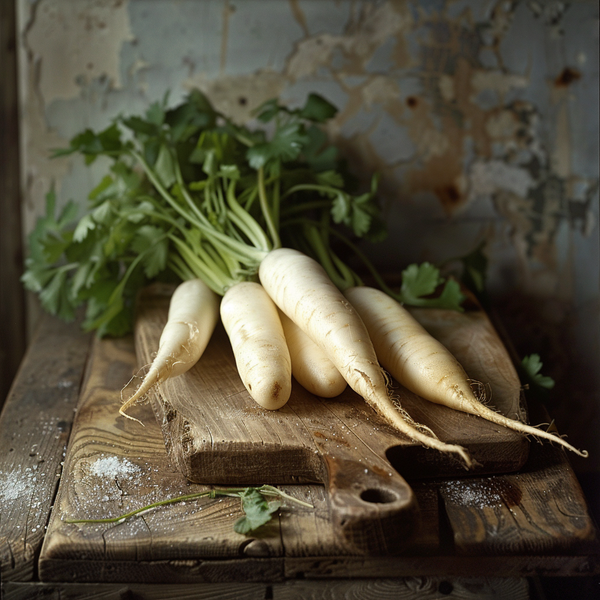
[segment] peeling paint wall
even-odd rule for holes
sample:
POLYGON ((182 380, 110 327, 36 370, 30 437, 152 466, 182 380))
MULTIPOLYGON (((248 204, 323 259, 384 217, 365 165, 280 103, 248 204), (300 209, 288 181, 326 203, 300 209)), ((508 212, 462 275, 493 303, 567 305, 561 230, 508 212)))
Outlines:
POLYGON ((341 109, 328 131, 342 146, 357 174, 382 173, 382 196, 390 227, 389 240, 371 256, 388 270, 396 270, 413 261, 439 261, 466 254, 482 242, 490 263, 489 292, 521 353, 540 352, 557 385, 552 412, 573 442, 600 455, 598 440, 600 330, 598 204, 598 5, 596 1, 400 0, 392 1, 326 0, 19 0, 23 148, 24 228, 27 232, 42 209, 44 195, 54 180, 61 200, 83 199, 98 173, 83 169, 77 160, 49 161, 48 149, 59 146, 84 127, 102 127, 117 113, 138 111, 170 90, 173 104, 194 86, 203 90, 219 108, 241 121, 249 120, 252 108, 275 95, 292 105, 302 103, 308 92, 320 92, 341 109))

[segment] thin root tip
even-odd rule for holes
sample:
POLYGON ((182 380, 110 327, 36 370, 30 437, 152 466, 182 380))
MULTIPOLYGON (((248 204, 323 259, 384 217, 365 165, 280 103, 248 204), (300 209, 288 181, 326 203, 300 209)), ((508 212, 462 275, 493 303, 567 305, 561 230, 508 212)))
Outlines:
POLYGON ((464 448, 458 446, 452 451, 459 455, 462 459, 464 463, 465 469, 470 470, 479 465, 474 459, 472 459, 468 451, 464 448))
POLYGON ((128 419, 136 422, 145 427, 145 425, 143 422, 136 418, 129 415, 130 414, 125 413, 123 409, 120 409, 119 412, 120 415, 128 419))

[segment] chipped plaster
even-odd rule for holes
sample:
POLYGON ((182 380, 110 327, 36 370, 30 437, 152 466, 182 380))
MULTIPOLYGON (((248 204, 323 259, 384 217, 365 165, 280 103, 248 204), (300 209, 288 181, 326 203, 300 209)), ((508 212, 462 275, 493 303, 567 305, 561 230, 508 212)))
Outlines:
POLYGON ((598 6, 593 1, 565 2, 441 0, 435 2, 343 0, 221 0, 162 2, 147 0, 18 0, 20 15, 25 215, 24 227, 27 232, 42 209, 44 193, 55 180, 63 202, 89 188, 95 173, 84 172, 75 160, 48 161, 48 149, 62 145, 82 126, 100 127, 118 112, 139 110, 169 90, 174 103, 191 87, 201 88, 218 107, 240 122, 251 118, 253 108, 275 95, 296 106, 313 90, 323 94, 341 109, 327 131, 339 143, 357 173, 382 172, 382 193, 391 234, 381 250, 371 252, 376 261, 385 255, 386 267, 394 269, 414 260, 440 260, 467 253, 483 239, 490 262, 489 286, 493 297, 544 298, 552 308, 553 320, 573 323, 571 329, 584 356, 600 355, 598 337, 581 330, 573 313, 580 303, 600 321, 598 249, 598 58, 598 6))
POLYGON ((38 86, 44 103, 48 104, 57 99, 66 99, 79 95, 81 89, 97 78, 108 78, 113 88, 119 88, 121 84, 119 52, 123 41, 132 39, 129 23, 128 2, 124 0, 105 0, 93 2, 73 2, 69 0, 38 0, 25 40, 29 51, 40 64, 38 86))

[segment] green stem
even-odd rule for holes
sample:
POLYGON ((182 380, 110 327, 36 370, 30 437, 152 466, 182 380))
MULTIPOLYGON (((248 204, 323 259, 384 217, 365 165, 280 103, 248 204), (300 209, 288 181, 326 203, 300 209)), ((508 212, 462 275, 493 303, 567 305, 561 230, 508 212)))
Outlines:
POLYGON ((184 261, 181 256, 177 255, 173 255, 169 258, 168 265, 170 270, 174 272, 182 281, 184 281, 196 278, 196 274, 192 271, 184 261))
POLYGON ((272 245, 273 249, 281 248, 281 243, 277 227, 273 219, 273 215, 269 207, 266 192, 264 180, 264 170, 262 166, 258 170, 258 191, 261 210, 266 222, 268 232, 271 237, 273 243, 272 245))
POLYGON ((184 210, 164 187, 152 169, 141 155, 135 151, 131 151, 132 155, 139 161, 151 182, 162 197, 188 222, 194 225, 199 229, 217 245, 225 251, 233 254, 242 261, 249 261, 258 264, 266 256, 266 252, 260 250, 241 243, 218 231, 213 227, 203 213, 198 209, 186 188, 179 168, 175 169, 177 180, 184 198, 194 214, 184 210))
POLYGON ((359 276, 333 252, 322 236, 319 231, 335 232, 334 230, 327 226, 305 218, 299 218, 286 221, 282 228, 300 225, 304 227, 306 232, 305 239, 310 245, 318 260, 326 271, 328 275, 338 288, 343 291, 350 287, 362 284, 359 276))
POLYGON ((229 184, 227 191, 227 201, 231 211, 229 216, 235 222, 237 227, 244 232, 253 245, 267 252, 271 249, 270 243, 263 230, 253 217, 240 205, 235 196, 235 180, 229 184))
POLYGON ((177 247, 182 258, 191 270, 200 278, 216 293, 220 295, 224 295, 226 289, 234 283, 231 277, 227 277, 224 273, 219 270, 210 257, 200 246, 195 247, 195 252, 179 238, 172 236, 171 239, 177 247))
MULTIPOLYGON (((180 502, 199 499, 204 497, 215 498, 218 496, 235 497, 239 497, 249 488, 217 488, 196 493, 184 495, 173 498, 167 499, 150 504, 113 518, 95 519, 83 519, 65 520, 66 523, 118 523, 141 513, 157 507, 180 502)), ((271 485, 264 485, 256 489, 262 494, 273 497, 279 497, 309 508, 314 508, 311 504, 295 498, 271 485)))
POLYGON ((286 198, 294 193, 298 191, 315 191, 322 195, 326 194, 333 195, 340 193, 347 194, 342 190, 321 184, 298 184, 288 189, 283 195, 282 200, 286 198))

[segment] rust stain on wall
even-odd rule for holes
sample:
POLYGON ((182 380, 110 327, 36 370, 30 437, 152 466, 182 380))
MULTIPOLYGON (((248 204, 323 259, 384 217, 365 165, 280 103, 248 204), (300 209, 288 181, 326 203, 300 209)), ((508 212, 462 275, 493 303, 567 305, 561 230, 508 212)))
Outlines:
POLYGON ((563 70, 555 80, 554 84, 558 87, 567 87, 582 77, 581 72, 576 69, 569 67, 565 67, 563 70))
POLYGON ((305 36, 309 36, 309 32, 305 14, 300 5, 299 0, 289 0, 290 5, 290 9, 293 17, 300 26, 305 36))

